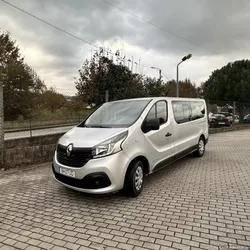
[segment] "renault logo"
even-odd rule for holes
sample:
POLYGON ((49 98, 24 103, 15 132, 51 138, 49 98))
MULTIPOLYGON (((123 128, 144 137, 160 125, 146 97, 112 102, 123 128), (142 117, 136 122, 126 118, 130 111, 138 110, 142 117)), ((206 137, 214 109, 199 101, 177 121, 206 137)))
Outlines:
POLYGON ((70 157, 71 153, 73 149, 73 144, 69 144, 66 150, 66 153, 67 157, 70 157))

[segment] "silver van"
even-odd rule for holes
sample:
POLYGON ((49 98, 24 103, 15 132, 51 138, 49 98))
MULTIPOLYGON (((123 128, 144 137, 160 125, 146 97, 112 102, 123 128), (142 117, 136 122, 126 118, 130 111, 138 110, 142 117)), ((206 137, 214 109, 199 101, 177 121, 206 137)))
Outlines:
POLYGON ((154 172, 187 155, 193 153, 199 157, 203 156, 208 139, 208 118, 206 104, 203 99, 157 97, 158 98, 145 98, 121 100, 112 102, 105 103, 98 108, 81 123, 66 133, 59 139, 55 153, 52 166, 54 177, 58 182, 72 189, 88 193, 99 194, 111 193, 116 191, 123 190, 126 195, 134 197, 138 196, 142 190, 145 176, 154 172))

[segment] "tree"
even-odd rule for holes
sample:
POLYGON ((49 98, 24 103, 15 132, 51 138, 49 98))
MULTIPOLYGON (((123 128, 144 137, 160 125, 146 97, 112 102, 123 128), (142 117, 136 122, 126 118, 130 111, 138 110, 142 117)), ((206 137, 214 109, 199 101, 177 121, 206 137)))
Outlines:
POLYGON ((126 67, 122 65, 117 65, 111 60, 96 53, 90 61, 86 60, 82 67, 79 71, 79 78, 76 82, 75 80, 76 88, 78 91, 78 95, 82 96, 89 104, 94 103, 98 105, 102 104, 105 100, 105 93, 107 89, 109 92, 109 100, 114 100, 137 97, 140 97, 144 95, 143 79, 141 75, 134 74, 126 67))
POLYGON ((200 86, 196 88, 197 96, 199 98, 204 98, 204 83, 202 82, 200 86))
POLYGON ((61 94, 57 93, 53 88, 51 88, 45 91, 41 94, 39 99, 42 107, 45 108, 49 109, 52 113, 56 110, 61 108, 61 107, 65 106, 66 102, 66 101, 65 97, 61 94))
POLYGON ((77 112, 81 111, 86 108, 88 107, 88 105, 85 100, 84 100, 82 96, 78 95, 74 95, 76 96, 71 97, 71 99, 69 103, 68 102, 68 107, 71 112, 77 112))
POLYGON ((44 84, 33 70, 26 64, 21 56, 19 48, 16 46, 16 42, 12 40, 9 33, 0 32, 0 77, 3 82, 4 98, 4 108, 5 120, 14 120, 21 116, 25 118, 30 116, 34 108, 35 98, 37 94, 45 88, 44 84))
POLYGON ((166 85, 163 85, 162 82, 155 78, 147 77, 146 77, 143 82, 145 90, 146 97, 147 96, 156 97, 162 96, 166 96, 167 94, 167 92, 166 85))
POLYGON ((245 113, 245 110, 250 108, 250 60, 242 60, 240 61, 235 61, 234 63, 230 63, 220 69, 214 70, 208 80, 204 83, 204 87, 203 89, 205 98, 212 100, 225 101, 236 101, 236 107, 239 113, 241 121, 245 113))
MULTIPOLYGON (((197 97, 197 91, 196 87, 194 83, 191 83, 190 79, 186 79, 183 81, 179 81, 179 95, 180 97, 195 98, 197 97)), ((167 88, 168 96, 172 97, 176 97, 176 81, 174 80, 170 80, 172 81, 167 82, 167 88)))

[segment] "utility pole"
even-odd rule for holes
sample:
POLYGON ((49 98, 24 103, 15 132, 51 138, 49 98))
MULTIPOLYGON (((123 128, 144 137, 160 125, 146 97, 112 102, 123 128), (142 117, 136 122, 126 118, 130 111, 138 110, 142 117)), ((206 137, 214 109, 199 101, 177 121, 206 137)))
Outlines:
POLYGON ((109 91, 107 89, 105 92, 105 102, 108 102, 109 100, 109 91))
POLYGON ((133 55, 132 58, 132 63, 131 70, 133 74, 133 62, 134 64, 133 59, 133 55))
POLYGON ((159 71, 159 82, 161 82, 162 76, 162 70, 160 68, 154 67, 150 67, 153 69, 155 69, 159 71))
POLYGON ((190 54, 182 58, 182 61, 177 64, 177 70, 176 85, 177 85, 176 90, 176 97, 179 97, 179 65, 185 61, 191 58, 192 56, 192 54, 190 54))
POLYGON ((3 91, 3 75, 0 71, 0 168, 3 168, 4 166, 4 161, 3 163, 4 155, 4 114, 3 91))
POLYGON ((135 63, 136 67, 135 72, 136 74, 137 72, 138 63, 136 61, 135 63))

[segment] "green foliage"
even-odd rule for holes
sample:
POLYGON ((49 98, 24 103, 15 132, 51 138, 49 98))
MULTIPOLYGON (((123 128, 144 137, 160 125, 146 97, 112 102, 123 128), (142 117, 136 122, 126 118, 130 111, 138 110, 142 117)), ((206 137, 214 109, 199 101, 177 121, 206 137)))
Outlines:
POLYGON ((249 110, 250 106, 250 60, 242 60, 240 61, 235 61, 234 63, 230 63, 220 69, 213 71, 211 75, 208 80, 204 84, 203 89, 205 98, 212 100, 229 101, 236 101, 236 107, 242 121, 245 114, 245 110, 249 110))
MULTIPOLYGON (((182 97, 192 98, 201 97, 200 94, 201 96, 200 90, 197 88, 196 88, 195 84, 190 81, 190 79, 186 79, 183 81, 179 81, 179 96, 182 97)), ((177 85, 175 80, 172 80, 168 82, 166 87, 168 96, 172 97, 176 97, 176 85, 177 85)))
POLYGON ((250 60, 243 60, 241 61, 235 61, 234 63, 230 63, 218 70, 215 70, 204 84, 204 94, 206 98, 213 100, 226 100, 224 101, 230 100, 244 102, 250 102, 250 60))
POLYGON ((3 82, 4 90, 4 108, 5 120, 14 120, 21 116, 27 119, 31 114, 32 110, 39 94, 46 88, 44 84, 41 80, 37 75, 34 70, 24 63, 23 59, 20 54, 19 48, 16 46, 16 42, 12 40, 9 33, 0 32, 0 77, 3 82))
POLYGON ((145 92, 143 84, 143 77, 137 74, 133 74, 128 68, 122 65, 116 65, 112 61, 105 57, 101 57, 97 54, 95 54, 91 61, 86 60, 82 67, 79 71, 79 79, 75 83, 78 91, 78 95, 82 97, 89 104, 94 103, 98 105, 102 104, 105 100, 105 93, 107 89, 109 92, 109 100, 115 100, 129 98, 140 97, 145 95, 145 92))
MULTIPOLYGON (((130 98, 150 96, 150 97, 165 96, 176 96, 176 81, 172 80, 164 84, 161 80, 149 77, 145 77, 139 74, 134 74, 126 67, 122 65, 116 65, 112 61, 105 57, 99 57, 97 53, 90 61, 87 60, 79 71, 80 78, 75 82, 78 93, 88 104, 95 103, 98 105, 105 101, 105 91, 109 90, 109 100, 114 100, 130 98)), ((196 89, 195 84, 188 79, 184 81, 180 81, 180 97, 202 97, 203 93, 202 88, 196 89)))
POLYGON ((143 82, 146 96, 155 97, 162 96, 166 96, 167 92, 167 90, 166 85, 162 84, 162 82, 154 78, 148 77, 146 77, 143 82))
POLYGON ((50 90, 46 90, 38 96, 38 103, 40 107, 49 109, 52 113, 56 110, 61 108, 66 105, 66 101, 65 97, 61 94, 57 93, 53 88, 48 89, 50 90))

